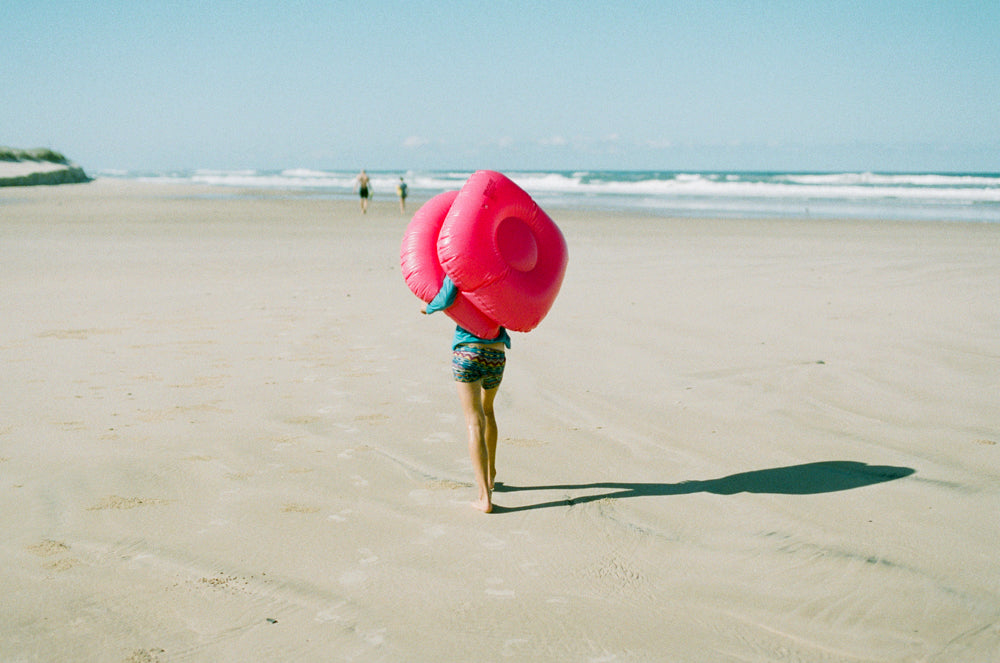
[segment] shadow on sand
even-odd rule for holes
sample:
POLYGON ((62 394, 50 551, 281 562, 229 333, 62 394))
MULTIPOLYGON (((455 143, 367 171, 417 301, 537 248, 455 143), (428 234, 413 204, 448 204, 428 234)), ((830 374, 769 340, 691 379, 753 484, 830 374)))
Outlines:
POLYGON ((581 491, 604 489, 601 493, 514 507, 494 506, 494 513, 502 513, 581 504, 604 499, 619 499, 635 497, 672 496, 702 492, 727 495, 745 492, 770 494, 805 495, 844 491, 903 478, 914 474, 915 470, 907 467, 883 466, 871 466, 864 463, 849 461, 826 461, 740 473, 717 479, 676 483, 641 483, 607 482, 530 486, 515 486, 498 482, 494 494, 530 491, 581 491))

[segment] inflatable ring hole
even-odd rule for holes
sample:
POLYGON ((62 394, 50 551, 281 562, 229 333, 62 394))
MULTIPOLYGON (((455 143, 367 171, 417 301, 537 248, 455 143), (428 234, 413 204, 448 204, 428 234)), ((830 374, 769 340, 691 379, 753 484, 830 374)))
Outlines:
POLYGON ((538 257, 538 247, 532 230, 525 222, 516 217, 507 217, 497 225, 496 234, 496 243, 497 249, 506 264, 519 272, 528 272, 535 268, 538 257))

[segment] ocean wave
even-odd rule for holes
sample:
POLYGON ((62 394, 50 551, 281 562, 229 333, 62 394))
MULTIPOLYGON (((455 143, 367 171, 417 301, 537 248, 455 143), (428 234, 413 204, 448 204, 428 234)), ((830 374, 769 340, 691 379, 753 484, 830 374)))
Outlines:
POLYGON ((668 177, 651 177, 643 179, 613 179, 609 177, 595 178, 578 174, 571 176, 555 174, 515 174, 511 176, 524 190, 550 193, 635 195, 643 196, 826 199, 865 199, 958 200, 972 202, 1000 202, 1000 177, 986 177, 931 175, 906 176, 857 174, 809 175, 776 175, 764 177, 756 175, 679 173, 668 177))
MULTIPOLYGON (((843 172, 839 173, 798 173, 579 171, 513 171, 505 174, 547 206, 594 206, 613 209, 661 210, 673 214, 718 213, 736 215, 800 214, 806 211, 834 216, 880 215, 895 218, 924 218, 930 215, 966 220, 1000 221, 1000 174, 843 172)), ((252 188, 310 192, 333 197, 344 197, 355 192, 357 172, 303 168, 289 168, 281 170, 197 170, 162 173, 122 174, 118 171, 102 171, 105 176, 133 178, 156 182, 186 183, 235 188, 252 188)), ((404 177, 412 194, 426 196, 460 188, 473 171, 368 171, 375 197, 395 197, 400 175, 404 177)))
POLYGON ((840 173, 839 174, 801 175, 788 175, 782 177, 789 182, 801 184, 842 185, 878 185, 908 187, 977 187, 1000 188, 1000 178, 973 175, 913 174, 840 173))

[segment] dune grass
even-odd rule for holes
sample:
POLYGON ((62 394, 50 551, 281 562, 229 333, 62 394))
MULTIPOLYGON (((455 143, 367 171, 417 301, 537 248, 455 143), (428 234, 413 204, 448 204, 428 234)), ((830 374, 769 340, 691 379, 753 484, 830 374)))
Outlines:
POLYGON ((0 161, 34 161, 49 162, 61 164, 68 164, 66 157, 60 153, 47 148, 22 149, 6 147, 0 147, 0 161))

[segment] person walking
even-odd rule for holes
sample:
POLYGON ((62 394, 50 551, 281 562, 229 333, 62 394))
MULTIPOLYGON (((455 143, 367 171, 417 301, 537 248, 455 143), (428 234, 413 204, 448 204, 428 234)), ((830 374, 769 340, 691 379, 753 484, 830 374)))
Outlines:
MULTIPOLYGON (((495 486, 498 428, 494 410, 494 403, 504 372, 506 361, 505 350, 510 348, 511 341, 508 332, 501 326, 496 338, 486 339, 477 337, 457 324, 452 343, 452 370, 468 432, 468 447, 479 496, 472 506, 486 513, 493 511, 492 494, 495 486)), ((429 314, 446 309, 454 303, 458 290, 451 278, 445 275, 441 289, 433 299, 421 309, 422 313, 429 314)))
POLYGON ((400 209, 401 213, 405 213, 405 202, 407 195, 407 185, 405 182, 403 177, 401 175, 399 184, 397 186, 397 193, 399 197, 400 209))
POLYGON ((371 187, 371 182, 369 177, 363 168, 355 181, 355 189, 359 191, 361 208, 363 215, 367 212, 368 206, 368 202, 372 192, 371 187))

